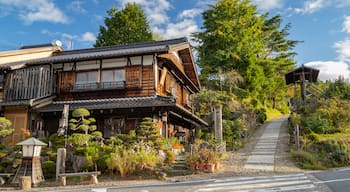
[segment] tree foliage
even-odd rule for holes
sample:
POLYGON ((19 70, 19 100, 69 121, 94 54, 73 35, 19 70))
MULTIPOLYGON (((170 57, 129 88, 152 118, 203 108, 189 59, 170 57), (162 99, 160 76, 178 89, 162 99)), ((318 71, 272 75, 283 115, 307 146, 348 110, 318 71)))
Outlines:
POLYGON ((100 26, 100 30, 94 47, 108 46, 113 45, 121 45, 133 43, 142 42, 152 41, 152 33, 149 24, 145 15, 141 7, 133 3, 127 3, 124 9, 118 10, 115 6, 107 11, 108 15, 105 19, 105 26, 100 26))
POLYGON ((324 97, 327 98, 338 97, 341 99, 345 99, 350 100, 350 84, 342 77, 340 77, 333 82, 328 82, 329 85, 326 89, 324 93, 324 97))
POLYGON ((92 117, 88 117, 90 116, 90 112, 87 109, 83 108, 77 108, 79 109, 75 109, 72 113, 73 119, 72 117, 69 121, 69 128, 74 131, 82 131, 87 135, 89 131, 95 131, 97 127, 93 124, 97 121, 92 117))
POLYGON ((147 143, 148 144, 152 146, 158 146, 159 143, 160 135, 156 125, 153 121, 153 119, 149 117, 145 117, 147 118, 143 118, 142 123, 141 121, 139 129, 137 129, 137 138, 139 142, 147 143))
POLYGON ((264 104, 264 107, 281 108, 286 99, 286 87, 284 79, 284 74, 293 68, 295 64, 294 57, 295 53, 292 50, 299 41, 288 40, 290 25, 282 26, 282 19, 280 15, 270 17, 267 13, 263 14, 258 12, 256 6, 252 5, 249 0, 221 0, 207 10, 203 12, 203 31, 194 34, 194 39, 200 44, 197 48, 199 55, 199 64, 201 68, 201 79, 208 80, 214 75, 220 74, 222 72, 235 71, 242 76, 245 81, 238 86, 247 90, 252 99, 264 104))
POLYGON ((4 117, 0 117, 0 138, 2 138, 12 134, 14 131, 15 130, 11 127, 12 125, 11 121, 4 117))

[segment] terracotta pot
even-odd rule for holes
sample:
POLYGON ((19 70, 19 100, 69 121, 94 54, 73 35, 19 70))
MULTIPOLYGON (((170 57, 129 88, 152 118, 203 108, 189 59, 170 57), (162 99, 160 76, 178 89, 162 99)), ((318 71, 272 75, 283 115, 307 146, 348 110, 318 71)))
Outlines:
POLYGON ((206 169, 206 163, 199 163, 199 165, 198 166, 200 171, 205 171, 206 169))
POLYGON ((221 166, 220 162, 216 162, 215 165, 215 170, 219 170, 221 166))
POLYGON ((198 167, 197 163, 191 163, 190 162, 189 167, 191 171, 195 171, 198 167))
POLYGON ((211 163, 209 164, 207 164, 206 168, 207 166, 207 170, 209 173, 213 173, 215 170, 215 164, 211 163))

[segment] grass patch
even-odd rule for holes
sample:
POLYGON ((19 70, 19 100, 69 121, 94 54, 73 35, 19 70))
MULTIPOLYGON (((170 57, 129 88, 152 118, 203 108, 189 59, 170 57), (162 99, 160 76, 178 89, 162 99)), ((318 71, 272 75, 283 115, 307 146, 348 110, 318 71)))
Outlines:
POLYGON ((267 108, 266 109, 267 121, 268 121, 281 117, 283 114, 279 111, 277 109, 267 108))

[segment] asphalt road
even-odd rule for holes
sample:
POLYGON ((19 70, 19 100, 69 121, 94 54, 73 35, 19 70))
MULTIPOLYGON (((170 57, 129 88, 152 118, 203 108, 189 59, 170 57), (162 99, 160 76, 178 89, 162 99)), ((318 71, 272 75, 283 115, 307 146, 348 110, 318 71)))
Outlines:
POLYGON ((98 187, 92 189, 90 188, 84 188, 67 190, 63 190, 59 192, 71 192, 75 191, 84 192, 222 192, 226 191, 235 192, 281 192, 285 191, 292 192, 306 192, 323 191, 307 174, 301 173, 297 173, 293 174, 288 174, 270 175, 262 176, 240 177, 232 177, 204 180, 158 184, 150 185, 118 186, 98 187))
POLYGON ((350 190, 350 167, 346 167, 348 168, 336 169, 327 171, 323 171, 314 173, 311 174, 315 177, 320 181, 314 183, 317 184, 322 183, 326 185, 334 192, 349 192, 350 190))

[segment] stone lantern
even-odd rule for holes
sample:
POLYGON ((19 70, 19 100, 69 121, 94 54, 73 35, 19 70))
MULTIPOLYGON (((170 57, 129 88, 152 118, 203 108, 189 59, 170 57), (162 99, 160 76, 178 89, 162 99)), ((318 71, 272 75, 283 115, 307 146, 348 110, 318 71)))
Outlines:
POLYGON ((47 144, 33 137, 32 137, 28 139, 18 143, 15 145, 21 145, 22 147, 22 161, 20 166, 18 169, 14 179, 13 178, 13 183, 19 183, 21 177, 26 176, 30 176, 31 178, 31 182, 34 186, 39 183, 45 180, 44 179, 40 161, 40 156, 41 148, 42 146, 46 146, 47 144))

